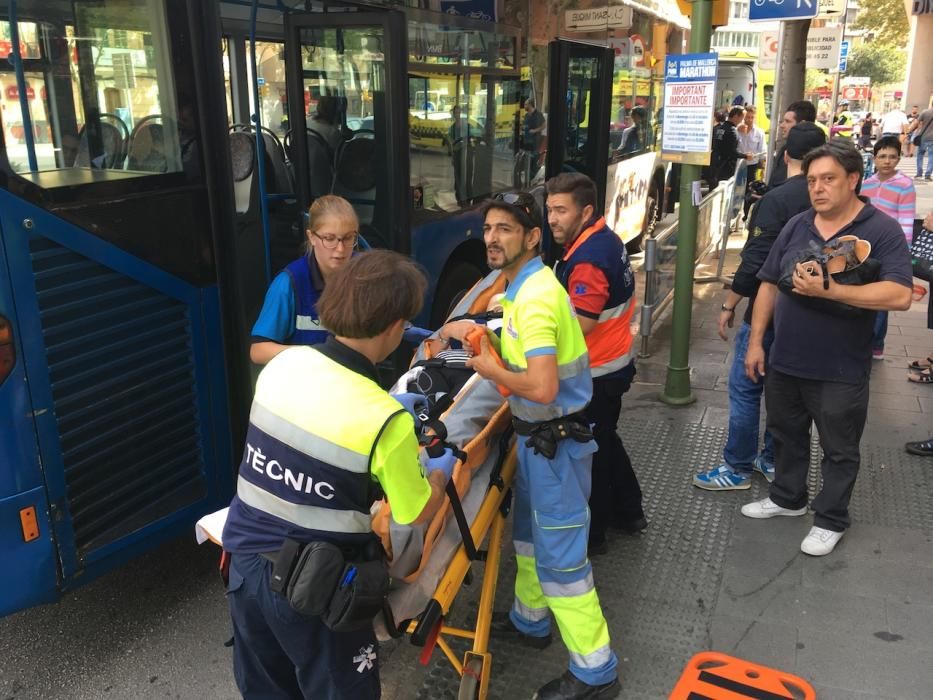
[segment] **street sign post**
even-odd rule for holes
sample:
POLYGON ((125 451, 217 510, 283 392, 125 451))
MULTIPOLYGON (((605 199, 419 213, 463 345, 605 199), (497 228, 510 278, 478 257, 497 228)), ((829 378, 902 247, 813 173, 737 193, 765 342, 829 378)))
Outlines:
POLYGON ((819 0, 751 0, 749 11, 749 21, 768 21, 809 19, 816 16, 819 10, 819 0))

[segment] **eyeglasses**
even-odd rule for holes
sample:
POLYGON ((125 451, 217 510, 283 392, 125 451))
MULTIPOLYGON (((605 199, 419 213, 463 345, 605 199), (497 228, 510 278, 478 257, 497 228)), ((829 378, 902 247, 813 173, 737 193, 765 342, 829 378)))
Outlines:
POLYGON ((494 200, 516 207, 524 213, 533 227, 538 226, 537 205, 532 195, 522 192, 508 192, 506 193, 498 193, 494 196, 494 200))
POLYGON ((354 248, 360 235, 356 232, 344 236, 326 235, 322 235, 312 232, 313 235, 320 240, 325 249, 335 249, 339 244, 343 244, 347 248, 354 248))

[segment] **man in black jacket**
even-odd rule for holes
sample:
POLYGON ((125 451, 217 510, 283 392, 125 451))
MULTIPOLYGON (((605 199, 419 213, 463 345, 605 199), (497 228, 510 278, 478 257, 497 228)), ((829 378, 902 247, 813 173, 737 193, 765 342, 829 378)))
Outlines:
MULTIPOLYGON (((816 109, 812 102, 804 100, 790 104, 783 115, 779 125, 781 137, 786 139, 790 130, 796 125, 803 122, 816 123, 816 109)), ((787 178, 787 169, 783 157, 784 151, 786 146, 782 146, 776 153, 773 169, 767 182, 769 187, 775 187, 783 183, 787 178)))
POLYGON ((735 172, 738 159, 748 158, 748 154, 740 153, 739 146, 737 127, 744 119, 744 107, 734 107, 730 110, 726 120, 714 128, 712 137, 711 162, 707 172, 707 181, 712 190, 720 181, 729 179, 735 172))
MULTIPOLYGON (((727 440, 721 464, 694 477, 693 485, 706 490, 737 490, 750 488, 752 471, 758 471, 770 482, 774 477, 774 461, 770 434, 765 432, 763 449, 759 452, 760 403, 764 384, 751 381, 745 374, 744 360, 748 344, 753 304, 760 283, 756 275, 769 254, 772 245, 786 223, 794 216, 810 207, 807 183, 801 169, 803 157, 812 149, 825 143, 825 133, 813 123, 803 122, 789 130, 784 156, 788 177, 784 184, 766 193, 753 211, 748 228, 749 236, 741 255, 741 262, 719 316, 719 335, 727 341, 727 328, 733 326, 736 307, 745 296, 749 299, 744 319, 736 334, 734 357, 729 379, 730 420, 727 440)), ((770 330, 765 337, 765 350, 770 347, 773 335, 770 330)))

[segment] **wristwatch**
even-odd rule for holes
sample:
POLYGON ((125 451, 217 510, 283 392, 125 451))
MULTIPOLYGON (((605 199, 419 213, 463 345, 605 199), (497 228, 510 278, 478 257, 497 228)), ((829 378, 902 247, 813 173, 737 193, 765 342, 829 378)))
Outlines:
POLYGON ((724 304, 721 305, 721 310, 724 311, 729 312, 733 312, 735 311, 735 307, 728 307, 724 304))

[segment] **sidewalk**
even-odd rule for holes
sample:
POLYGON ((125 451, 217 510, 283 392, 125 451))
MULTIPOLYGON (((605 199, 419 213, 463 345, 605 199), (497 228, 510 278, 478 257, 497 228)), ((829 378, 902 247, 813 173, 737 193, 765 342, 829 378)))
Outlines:
MULTIPOLYGON (((767 494, 766 481, 757 476, 751 491, 720 493, 705 492, 691 486, 692 475, 719 462, 728 422, 727 382, 732 346, 717 337, 716 320, 723 293, 720 284, 696 287, 691 344, 692 383, 698 402, 685 408, 670 408, 656 399, 663 386, 669 352, 670 317, 661 320, 651 344, 652 356, 639 361, 636 384, 624 400, 620 431, 641 480, 650 528, 640 536, 610 535, 610 553, 594 560, 595 579, 620 663, 624 699, 652 700, 667 697, 689 657, 702 650, 715 649, 803 676, 815 685, 820 700, 884 698, 928 700, 933 682, 933 486, 933 460, 905 454, 903 441, 923 439, 933 434, 933 387, 906 382, 906 360, 933 351, 933 331, 926 331, 926 302, 891 316, 885 359, 874 366, 868 424, 862 443, 863 466, 852 499, 853 525, 834 553, 821 559, 800 554, 799 544, 811 525, 811 517, 755 521, 741 517, 739 506, 767 494)), ((417 665, 418 650, 403 639, 382 649, 383 698, 457 698, 458 678, 437 651, 427 668, 417 665)), ((541 653, 494 640, 490 698, 530 698, 536 688, 565 669, 567 653, 560 642, 541 653)), ((506 545, 497 594, 499 610, 509 608, 514 571, 511 546, 506 545)), ((479 585, 463 589, 452 616, 457 623, 474 620, 479 585)), ((725 269, 734 270, 742 240, 731 241, 725 269)), ((811 472, 811 488, 819 477, 811 472)))

